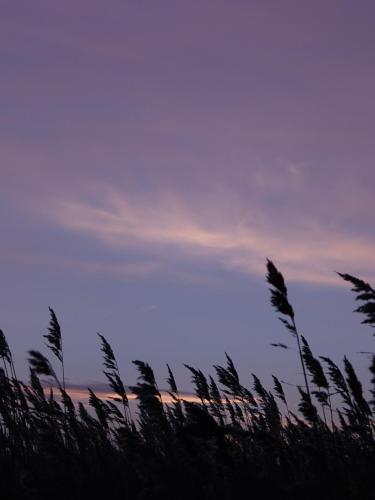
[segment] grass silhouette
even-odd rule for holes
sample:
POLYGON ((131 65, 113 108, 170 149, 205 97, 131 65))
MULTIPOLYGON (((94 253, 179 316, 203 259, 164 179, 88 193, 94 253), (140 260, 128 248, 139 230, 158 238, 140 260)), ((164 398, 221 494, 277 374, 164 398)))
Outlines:
MULTIPOLYGON (((191 374, 197 401, 184 401, 179 392, 172 370, 167 364, 170 403, 163 402, 152 368, 142 360, 133 361, 139 373, 137 384, 129 388, 137 397, 137 413, 132 416, 127 392, 113 351, 107 340, 99 334, 105 376, 116 397, 112 400, 102 400, 89 388, 89 409, 81 403, 75 405, 66 389, 61 330, 55 312, 50 308, 50 323, 45 343, 60 365, 61 380, 50 360, 37 350, 29 351, 30 379, 27 384, 18 379, 10 350, 4 333, 0 330, 0 460, 2 494, 5 499, 79 499, 91 497, 117 499, 223 499, 273 497, 280 499, 365 499, 375 498, 373 479, 375 472, 375 359, 373 355, 370 368, 372 375, 372 401, 366 401, 361 384, 350 361, 345 356, 342 369, 328 357, 315 357, 307 340, 297 330, 294 311, 289 302, 284 278, 272 262, 267 261, 267 281, 271 286, 271 303, 281 316, 281 320, 296 340, 298 357, 304 373, 304 387, 297 388, 300 398, 297 412, 289 406, 281 381, 273 374, 273 390, 266 389, 254 373, 252 388, 242 385, 234 363, 226 353, 226 366, 214 365, 215 376, 206 377, 201 370, 185 364, 191 374), (56 388, 46 393, 40 377, 51 377, 56 388)), ((365 315, 364 323, 375 325, 375 292, 367 283, 347 274, 339 275, 351 284, 362 305, 356 310, 365 315)))

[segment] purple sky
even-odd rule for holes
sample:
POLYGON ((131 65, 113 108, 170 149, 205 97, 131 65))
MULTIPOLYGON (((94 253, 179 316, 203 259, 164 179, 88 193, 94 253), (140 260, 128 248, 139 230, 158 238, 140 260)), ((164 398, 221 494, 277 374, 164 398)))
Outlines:
POLYGON ((266 257, 272 258, 286 277, 299 324, 315 352, 340 359, 346 352, 365 377, 367 360, 356 351, 372 350, 372 335, 352 313, 354 298, 333 272, 337 270, 375 280, 375 240, 372 210, 375 179, 375 64, 374 1, 162 0, 154 1, 44 0, 2 0, 0 22, 0 220, 1 226, 0 271, 1 280, 0 323, 13 349, 19 371, 26 375, 25 358, 27 349, 42 347, 41 335, 46 332, 49 305, 55 309, 63 326, 68 378, 76 383, 101 380, 99 347, 95 332, 100 331, 113 344, 127 383, 134 383, 135 372, 129 361, 139 358, 151 362, 160 380, 166 378, 165 361, 170 363, 182 388, 189 390, 189 375, 182 366, 183 361, 207 371, 213 363, 223 363, 225 350, 235 359, 245 383, 253 371, 269 382, 271 372, 294 383, 301 379, 295 353, 274 351, 268 343, 289 341, 271 308, 264 278, 266 257))

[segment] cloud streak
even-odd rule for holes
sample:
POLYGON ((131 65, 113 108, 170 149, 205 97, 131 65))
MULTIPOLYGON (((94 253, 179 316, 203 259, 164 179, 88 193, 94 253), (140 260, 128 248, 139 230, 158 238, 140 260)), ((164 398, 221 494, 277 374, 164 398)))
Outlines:
MULTIPOLYGON (((375 242, 369 238, 357 237, 347 233, 334 231, 307 220, 302 225, 294 224, 290 226, 266 219, 254 209, 251 214, 251 220, 242 221, 233 213, 224 213, 222 208, 208 204, 195 207, 191 202, 188 206, 170 195, 147 202, 136 200, 110 188, 106 193, 105 202, 100 205, 93 201, 62 201, 54 205, 49 212, 53 220, 63 227, 98 240, 115 251, 130 248, 142 248, 157 260, 172 255, 180 259, 202 259, 209 260, 226 269, 256 275, 263 275, 265 258, 272 258, 279 264, 289 280, 318 285, 340 285, 340 281, 334 273, 336 269, 368 275, 375 266, 375 242)), ((158 267, 150 264, 153 271, 158 267)))
MULTIPOLYGON (((90 387, 101 400, 112 400, 118 396, 107 388, 102 384, 93 384, 87 386, 76 384, 68 384, 67 391, 68 393, 75 403, 82 402, 88 405, 90 394, 89 396, 88 387, 90 387)), ((181 400, 189 402, 200 402, 200 399, 194 394, 190 392, 180 392, 179 396, 181 400)), ((166 389, 161 389, 160 393, 163 403, 173 403, 174 401, 170 394, 166 389)), ((137 401, 137 395, 128 391, 130 390, 127 387, 127 396, 130 401, 137 401)), ((45 386, 44 390, 46 394, 49 394, 50 387, 45 386)), ((58 393, 58 388, 53 389, 58 393)))

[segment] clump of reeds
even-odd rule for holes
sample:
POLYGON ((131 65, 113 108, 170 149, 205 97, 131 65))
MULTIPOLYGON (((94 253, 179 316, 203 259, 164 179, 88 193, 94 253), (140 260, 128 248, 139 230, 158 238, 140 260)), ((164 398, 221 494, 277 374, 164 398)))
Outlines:
MULTIPOLYGON (((79 499, 89 497, 148 499, 164 498, 233 499, 247 491, 250 497, 273 495, 280 499, 350 498, 374 498, 373 478, 375 471, 374 415, 375 409, 375 356, 371 361, 372 385, 372 400, 368 401, 351 362, 345 356, 342 368, 330 358, 314 355, 309 342, 297 329, 294 312, 283 276, 272 262, 267 262, 267 281, 271 286, 271 303, 280 315, 280 319, 296 341, 298 360, 303 372, 303 384, 298 386, 299 402, 297 410, 288 402, 283 384, 277 376, 273 375, 274 386, 269 390, 254 373, 251 388, 241 381, 233 361, 227 353, 225 365, 214 365, 215 376, 206 375, 199 369, 185 364, 191 375, 196 401, 183 401, 171 368, 167 365, 167 381, 171 403, 164 402, 152 369, 146 362, 134 360, 139 376, 135 386, 125 387, 112 347, 104 336, 99 334, 105 376, 113 393, 112 399, 103 400, 89 388, 89 407, 72 401, 66 383, 61 329, 55 312, 50 308, 50 323, 45 337, 59 369, 40 351, 29 351, 30 380, 26 383, 18 379, 10 349, 4 333, 0 330, 0 466, 3 498, 45 499, 50 498, 79 499), (137 396, 137 410, 131 414, 129 393, 137 396), (48 390, 41 377, 50 381, 48 390)), ((362 305, 356 310, 365 315, 365 323, 375 326, 375 291, 365 282, 343 273, 342 278, 352 283, 362 305)), ((273 344, 287 349, 284 343, 273 344)))

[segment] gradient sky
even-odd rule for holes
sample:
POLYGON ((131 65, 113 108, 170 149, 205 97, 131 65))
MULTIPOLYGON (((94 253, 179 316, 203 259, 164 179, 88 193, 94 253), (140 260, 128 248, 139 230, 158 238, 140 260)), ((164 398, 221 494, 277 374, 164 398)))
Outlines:
POLYGON ((286 277, 299 325, 316 353, 328 355, 338 361, 347 353, 365 379, 367 359, 356 352, 372 350, 371 330, 359 325, 361 318, 351 313, 355 303, 347 285, 340 282, 334 271, 348 272, 370 280, 375 279, 375 241, 373 217, 375 174, 375 42, 373 1, 321 0, 131 0, 0 0, 0 274, 1 278, 0 325, 12 346, 19 372, 26 376, 25 359, 28 348, 43 349, 42 338, 48 324, 48 305, 54 307, 63 328, 68 380, 80 385, 102 380, 97 331, 106 336, 117 354, 126 383, 134 383, 136 375, 130 360, 140 358, 153 364, 161 387, 166 376, 165 362, 169 362, 182 389, 189 390, 189 375, 181 363, 188 363, 207 372, 212 364, 223 363, 226 350, 238 365, 244 383, 254 371, 268 384, 271 372, 295 384, 302 380, 294 352, 280 352, 269 346, 269 342, 291 342, 271 309, 265 279, 265 257, 271 257, 286 277))

